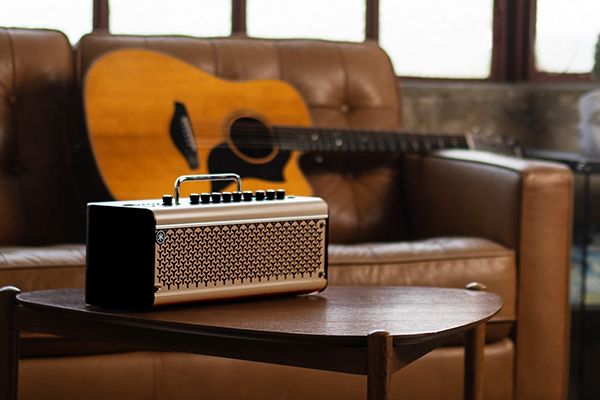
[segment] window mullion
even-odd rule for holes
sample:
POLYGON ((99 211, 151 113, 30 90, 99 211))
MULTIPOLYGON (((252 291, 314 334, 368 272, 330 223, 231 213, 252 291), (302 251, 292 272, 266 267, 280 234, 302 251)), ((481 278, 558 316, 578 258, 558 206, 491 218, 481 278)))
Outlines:
POLYGON ((378 41, 379 37, 379 0, 366 0, 366 11, 365 15, 366 19, 365 24, 365 39, 378 41))
POLYGON ((108 0, 93 0, 93 31, 109 31, 109 7, 108 0))
POLYGON ((232 0, 232 35, 247 35, 246 16, 246 0, 232 0))

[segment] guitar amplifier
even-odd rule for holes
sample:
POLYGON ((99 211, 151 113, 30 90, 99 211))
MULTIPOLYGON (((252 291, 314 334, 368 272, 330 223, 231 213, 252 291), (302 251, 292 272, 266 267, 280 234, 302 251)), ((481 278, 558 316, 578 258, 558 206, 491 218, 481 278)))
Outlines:
POLYGON ((86 302, 91 305, 122 308, 150 308, 157 305, 208 300, 218 300, 288 293, 308 293, 324 290, 327 281, 328 207, 321 198, 292 196, 280 190, 272 190, 251 192, 241 190, 241 180, 234 174, 180 176, 175 182, 175 196, 165 195, 162 199, 89 203, 87 207, 86 302), (237 181, 238 190, 234 192, 192 194, 187 198, 179 198, 179 185, 187 180, 230 180, 237 181))

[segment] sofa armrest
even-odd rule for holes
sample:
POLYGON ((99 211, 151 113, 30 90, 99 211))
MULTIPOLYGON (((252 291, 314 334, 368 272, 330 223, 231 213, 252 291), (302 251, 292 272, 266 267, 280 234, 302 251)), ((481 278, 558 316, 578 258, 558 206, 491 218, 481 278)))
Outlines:
POLYGON ((516 360, 516 399, 539 398, 555 398, 556 393, 565 393, 567 385, 569 326, 569 280, 571 237, 573 176, 568 168, 560 164, 515 158, 474 151, 448 150, 425 156, 407 156, 405 168, 405 189, 410 232, 416 238, 442 236, 467 236, 482 237, 493 240, 515 250, 517 257, 517 323, 514 335, 517 345, 516 360), (545 382, 545 389, 539 387, 538 382, 545 382))

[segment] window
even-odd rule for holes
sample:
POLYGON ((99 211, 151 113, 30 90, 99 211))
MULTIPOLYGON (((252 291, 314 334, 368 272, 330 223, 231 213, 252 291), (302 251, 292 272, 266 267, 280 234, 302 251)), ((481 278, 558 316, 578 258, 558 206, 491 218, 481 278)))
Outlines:
POLYGON ((247 26, 248 35, 257 37, 308 38, 316 38, 349 41, 363 41, 365 37, 365 0, 288 0, 284 1, 278 0, 247 0, 247 26))
POLYGON ((379 42, 391 57, 398 75, 421 77, 460 78, 486 78, 490 75, 492 51, 493 13, 493 0, 463 0, 459 2, 453 2, 434 0, 380 0, 380 25, 379 42))
POLYGON ((0 26, 43 27, 62 30, 74 44, 81 35, 94 29, 127 34, 182 34, 196 36, 226 36, 234 34, 273 38, 312 38, 361 42, 366 39, 378 41, 391 57, 398 75, 412 77, 462 79, 486 79, 500 81, 589 79, 594 62, 595 46, 600 34, 600 0, 467 0, 457 1, 419 0, 170 0, 0 0, 0 26))
POLYGON ((198 36, 228 36, 231 32, 231 1, 195 0, 146 0, 142 2, 135 0, 110 0, 109 5, 109 25, 111 33, 134 34, 178 34, 198 36))
POLYGON ((589 73, 592 69, 594 62, 594 54, 596 42, 600 33, 600 0, 574 0, 570 1, 558 0, 537 0, 535 52, 536 69, 543 72, 558 73, 589 73))
POLYGON ((92 1, 80 0, 2 0, 0 3, 0 26, 32 28, 45 28, 56 29, 64 32, 72 43, 77 42, 82 35, 92 31, 92 1))

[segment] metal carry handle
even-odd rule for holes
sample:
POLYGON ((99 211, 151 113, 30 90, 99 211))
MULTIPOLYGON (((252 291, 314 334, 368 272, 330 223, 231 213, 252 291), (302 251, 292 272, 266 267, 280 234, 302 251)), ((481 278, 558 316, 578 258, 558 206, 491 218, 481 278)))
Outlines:
POLYGON ((237 191, 242 191, 242 187, 241 178, 239 175, 232 173, 224 173, 220 174, 212 174, 190 175, 184 175, 180 176, 175 180, 174 189, 174 195, 175 205, 179 205, 180 190, 180 186, 183 182, 188 181, 235 181, 237 184, 237 191))

